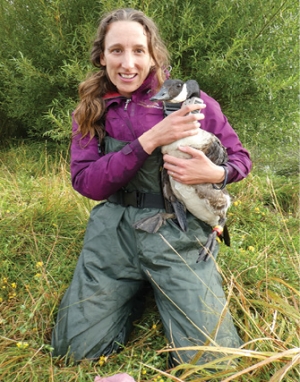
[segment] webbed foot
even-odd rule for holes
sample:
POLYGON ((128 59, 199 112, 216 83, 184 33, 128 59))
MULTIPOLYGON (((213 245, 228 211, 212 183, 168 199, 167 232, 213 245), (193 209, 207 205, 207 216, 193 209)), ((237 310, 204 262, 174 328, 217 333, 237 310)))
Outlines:
POLYGON ((201 250, 200 250, 198 258, 196 262, 197 263, 201 261, 207 261, 210 255, 211 254, 212 254, 215 248, 216 244, 216 238, 217 234, 216 231, 214 231, 208 236, 208 240, 207 241, 201 250))
POLYGON ((228 229, 226 225, 225 224, 225 219, 221 219, 221 224, 214 227, 213 226, 213 230, 211 233, 208 237, 206 244, 203 247, 199 253, 198 260, 197 258, 197 263, 201 261, 207 261, 210 254, 211 255, 212 254, 215 248, 217 240, 217 236, 228 246, 230 246, 230 238, 228 229))

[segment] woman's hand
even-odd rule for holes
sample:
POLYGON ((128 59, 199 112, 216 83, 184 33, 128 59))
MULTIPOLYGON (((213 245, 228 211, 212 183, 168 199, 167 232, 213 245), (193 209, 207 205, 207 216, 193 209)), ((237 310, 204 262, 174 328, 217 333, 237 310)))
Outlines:
POLYGON ((189 154, 192 158, 185 159, 177 158, 166 154, 163 156, 164 162, 164 167, 167 171, 170 176, 175 180, 181 183, 190 185, 194 184, 207 183, 222 183, 225 177, 225 171, 223 167, 214 164, 203 152, 193 148, 187 146, 183 146, 178 148, 183 152, 189 154))
POLYGON ((190 114, 190 112, 204 108, 205 104, 193 104, 191 105, 187 105, 180 109, 172 113, 139 137, 139 140, 144 150, 149 154, 153 152, 155 148, 169 144, 179 139, 194 135, 196 135, 200 126, 199 120, 203 119, 204 117, 203 113, 190 114))

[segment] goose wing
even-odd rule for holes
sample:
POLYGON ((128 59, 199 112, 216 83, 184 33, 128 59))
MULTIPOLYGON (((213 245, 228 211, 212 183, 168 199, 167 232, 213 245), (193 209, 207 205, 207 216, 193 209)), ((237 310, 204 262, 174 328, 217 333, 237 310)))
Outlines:
POLYGON ((202 147, 202 150, 204 153, 214 164, 219 165, 226 163, 228 160, 228 156, 227 152, 225 148, 221 143, 219 139, 216 136, 212 135, 211 143, 207 145, 202 147))
POLYGON ((166 170, 163 168, 162 170, 161 177, 163 192, 163 193, 165 200, 165 207, 167 212, 171 213, 172 211, 172 206, 176 217, 178 224, 182 230, 182 231, 186 232, 187 228, 187 224, 186 209, 185 205, 178 200, 175 195, 171 186, 170 181, 169 175, 168 175, 166 170))

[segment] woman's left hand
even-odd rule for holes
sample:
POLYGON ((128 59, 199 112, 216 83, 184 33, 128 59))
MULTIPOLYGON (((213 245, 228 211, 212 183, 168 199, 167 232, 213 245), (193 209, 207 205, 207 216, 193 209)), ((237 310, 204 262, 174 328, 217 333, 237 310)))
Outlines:
POLYGON ((225 177, 225 172, 223 167, 214 164, 202 151, 186 146, 182 146, 178 148, 183 152, 189 154, 192 158, 185 159, 179 158, 166 154, 163 156, 164 162, 164 167, 167 171, 170 176, 175 180, 181 183, 189 185, 205 183, 222 183, 225 177))

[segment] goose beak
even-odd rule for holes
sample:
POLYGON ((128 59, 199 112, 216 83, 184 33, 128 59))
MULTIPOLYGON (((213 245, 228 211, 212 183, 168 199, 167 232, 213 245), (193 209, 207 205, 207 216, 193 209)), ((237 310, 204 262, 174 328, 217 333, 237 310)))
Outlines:
POLYGON ((160 91, 152 97, 149 99, 152 101, 166 101, 170 99, 170 97, 167 90, 163 87, 162 87, 160 91))

